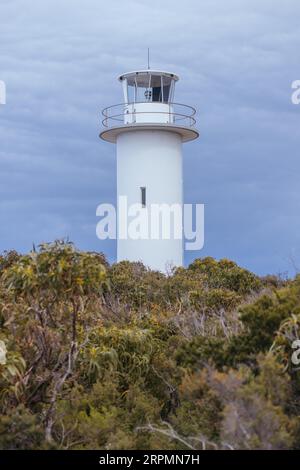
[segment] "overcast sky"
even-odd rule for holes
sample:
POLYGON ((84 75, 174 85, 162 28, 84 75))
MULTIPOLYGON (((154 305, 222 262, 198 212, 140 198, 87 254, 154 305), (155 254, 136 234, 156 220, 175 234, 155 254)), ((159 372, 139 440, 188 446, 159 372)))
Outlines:
POLYGON ((184 145, 184 162, 185 202, 205 203, 205 249, 185 254, 187 264, 195 257, 229 258, 259 274, 288 272, 292 276, 300 265, 300 107, 291 103, 291 82, 300 78, 300 0, 190 0, 183 1, 169 0, 42 0, 0 0, 0 79, 7 83, 7 104, 0 107, 0 250, 16 249, 24 253, 32 248, 32 244, 68 236, 80 249, 104 251, 111 262, 116 258, 115 242, 99 241, 96 237, 96 206, 102 202, 115 202, 116 182, 115 147, 98 138, 101 126, 100 112, 103 107, 122 102, 121 88, 115 77, 126 71, 145 68, 147 64, 147 46, 151 47, 151 67, 157 69, 169 70, 181 76, 176 91, 176 101, 197 107, 197 124, 202 138, 184 145))

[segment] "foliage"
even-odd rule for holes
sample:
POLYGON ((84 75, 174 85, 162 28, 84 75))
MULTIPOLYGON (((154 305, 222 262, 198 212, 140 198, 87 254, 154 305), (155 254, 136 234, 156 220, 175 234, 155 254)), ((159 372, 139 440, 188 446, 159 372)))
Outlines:
POLYGON ((259 277, 228 260, 197 259, 187 268, 177 268, 167 275, 149 270, 140 263, 123 262, 109 266, 102 254, 81 252, 70 242, 58 241, 38 247, 25 256, 14 252, 3 253, 0 260, 0 449, 276 449, 299 448, 300 444, 300 379, 291 361, 291 342, 300 337, 300 278, 285 280, 275 276, 259 277))

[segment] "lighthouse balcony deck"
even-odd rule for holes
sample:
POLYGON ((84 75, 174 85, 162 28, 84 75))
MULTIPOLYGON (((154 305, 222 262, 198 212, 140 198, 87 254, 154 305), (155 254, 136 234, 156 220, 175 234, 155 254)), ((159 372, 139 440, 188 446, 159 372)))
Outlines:
POLYGON ((134 102, 132 103, 123 103, 105 108, 102 112, 103 118, 102 123, 104 128, 100 134, 101 138, 109 142, 115 143, 118 137, 121 133, 142 130, 154 130, 174 132, 180 135, 183 143, 196 139, 200 135, 195 127, 196 122, 195 117, 196 111, 193 107, 177 103, 149 102, 134 102))
POLYGON ((179 125, 185 127, 194 127, 196 123, 195 116, 197 110, 190 106, 177 103, 145 102, 136 102, 134 103, 127 103, 119 104, 107 107, 102 112, 103 119, 102 124, 105 128, 118 127, 121 125, 126 125, 131 126, 137 124, 160 124, 179 125))

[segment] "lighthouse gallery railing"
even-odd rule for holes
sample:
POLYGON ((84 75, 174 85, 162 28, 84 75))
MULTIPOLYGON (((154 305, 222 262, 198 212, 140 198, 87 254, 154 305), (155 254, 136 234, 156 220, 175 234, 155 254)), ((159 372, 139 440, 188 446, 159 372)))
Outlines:
POLYGON ((125 103, 110 106, 103 109, 102 114, 104 117, 101 124, 105 127, 114 127, 120 125, 131 125, 137 123, 161 123, 162 117, 165 124, 173 124, 182 125, 186 127, 192 127, 196 124, 195 115, 197 110, 190 106, 177 103, 143 102, 125 103), (148 111, 144 109, 140 110, 135 108, 135 105, 146 105, 151 104, 151 110, 148 111), (157 105, 161 108, 162 104, 169 109, 165 110, 155 110, 152 105, 157 105), (154 119, 156 114, 159 119, 157 121, 154 119), (142 117, 142 122, 138 119, 142 117))

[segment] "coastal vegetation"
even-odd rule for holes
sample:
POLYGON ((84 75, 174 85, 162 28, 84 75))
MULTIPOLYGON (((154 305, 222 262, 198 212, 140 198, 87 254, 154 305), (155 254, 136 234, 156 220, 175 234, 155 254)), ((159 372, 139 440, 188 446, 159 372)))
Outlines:
POLYGON ((149 270, 140 263, 123 262, 109 265, 103 254, 79 251, 71 242, 57 241, 40 246, 24 256, 13 251, 0 255, 0 449, 293 449, 300 448, 300 373, 292 362, 292 345, 300 334, 300 275, 291 280, 274 275, 261 278, 227 259, 217 260, 212 258, 196 259, 189 267, 174 269, 167 275, 149 270))

